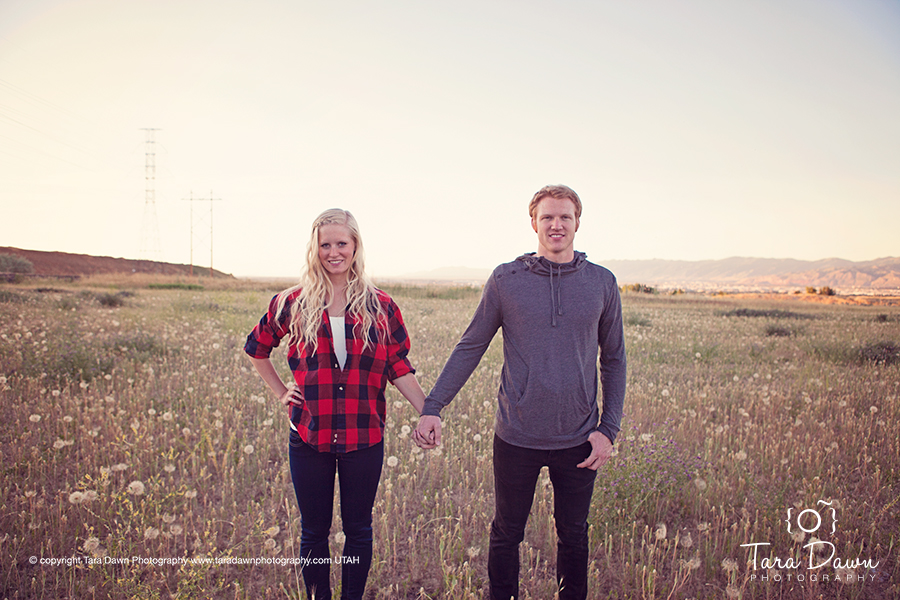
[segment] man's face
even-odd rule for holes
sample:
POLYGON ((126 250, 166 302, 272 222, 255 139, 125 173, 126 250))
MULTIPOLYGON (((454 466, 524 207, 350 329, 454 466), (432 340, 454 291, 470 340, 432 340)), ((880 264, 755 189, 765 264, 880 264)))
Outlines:
POLYGON ((579 225, 579 221, 575 215, 575 204, 569 199, 559 199, 549 196, 542 199, 537 206, 532 221, 533 228, 538 235, 539 248, 537 254, 555 262, 562 263, 571 261, 574 257, 574 237, 579 225))

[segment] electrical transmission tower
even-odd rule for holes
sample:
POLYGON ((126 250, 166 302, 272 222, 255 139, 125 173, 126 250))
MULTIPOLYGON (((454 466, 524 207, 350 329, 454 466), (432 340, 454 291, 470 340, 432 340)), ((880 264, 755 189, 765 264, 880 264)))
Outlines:
MULTIPOLYGON (((190 231, 190 275, 193 276, 194 256, 193 247, 194 249, 194 229, 195 221, 193 207, 194 202, 209 202, 209 239, 210 259, 209 276, 213 278, 213 203, 222 199, 213 197, 211 190, 209 198, 193 197, 192 191, 189 198, 183 200, 190 202, 190 222, 191 226, 190 231)), ((200 224, 202 224, 203 216, 200 212, 200 224)))
POLYGON ((162 261, 159 233, 159 227, 156 210, 155 195, 155 132, 159 128, 141 128, 146 131, 145 152, 145 205, 141 231, 140 248, 140 260, 162 261))

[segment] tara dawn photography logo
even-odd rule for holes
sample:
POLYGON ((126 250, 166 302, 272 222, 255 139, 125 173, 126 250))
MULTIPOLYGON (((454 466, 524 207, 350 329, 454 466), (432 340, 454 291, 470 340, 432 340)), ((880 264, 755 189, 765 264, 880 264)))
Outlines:
POLYGON ((795 544, 806 543, 791 556, 784 558, 771 554, 768 549, 772 543, 757 542, 740 545, 748 548, 748 563, 751 569, 750 581, 768 582, 795 581, 800 582, 811 581, 853 583, 876 577, 872 572, 879 564, 878 560, 837 556, 837 548, 833 542, 823 538, 833 536, 837 530, 839 502, 819 500, 814 508, 805 508, 796 512, 794 507, 788 507, 785 520, 787 532, 795 544))

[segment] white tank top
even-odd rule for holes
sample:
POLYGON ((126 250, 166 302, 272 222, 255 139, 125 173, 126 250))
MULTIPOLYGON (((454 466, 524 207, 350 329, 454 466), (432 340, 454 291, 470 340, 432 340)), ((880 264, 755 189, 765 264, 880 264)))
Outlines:
POLYGON ((338 361, 341 368, 343 370, 346 360, 347 355, 344 317, 329 317, 331 325, 333 338, 333 344, 338 361))

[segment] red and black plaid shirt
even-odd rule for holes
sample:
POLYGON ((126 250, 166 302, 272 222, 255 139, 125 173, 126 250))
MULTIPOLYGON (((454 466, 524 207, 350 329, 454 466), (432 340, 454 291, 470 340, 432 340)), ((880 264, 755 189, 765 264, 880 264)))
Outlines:
MULTIPOLYGON (((346 313, 344 322, 347 350, 344 370, 340 368, 334 349, 332 332, 327 313, 323 308, 318 334, 318 349, 310 355, 305 345, 290 340, 287 359, 304 399, 302 407, 289 407, 290 419, 305 442, 321 452, 343 453, 369 447, 382 441, 386 414, 385 390, 387 383, 414 371, 407 357, 410 347, 410 342, 398 305, 385 293, 378 289, 377 297, 386 315, 386 320, 373 326, 367 334, 378 342, 364 350, 364 339, 358 336, 357 319, 346 313)), ((249 335, 243 349, 253 358, 268 358, 271 352, 289 332, 289 310, 300 294, 298 290, 291 293, 280 317, 276 319, 278 294, 272 299, 267 312, 249 335)))

